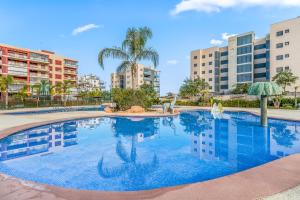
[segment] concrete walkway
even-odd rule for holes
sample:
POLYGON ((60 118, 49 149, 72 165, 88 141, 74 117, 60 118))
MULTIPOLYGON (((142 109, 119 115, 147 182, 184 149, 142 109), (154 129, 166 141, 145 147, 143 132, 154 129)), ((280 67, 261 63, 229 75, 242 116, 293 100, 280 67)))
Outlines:
MULTIPOLYGON (((266 200, 296 199, 300 199, 300 167, 300 154, 297 154, 239 173, 205 182, 169 188, 164 188, 156 190, 124 193, 116 192, 104 192, 86 191, 70 190, 24 181, 11 177, 0 174, 0 200, 25 199, 66 199, 70 200, 79 199, 167 199, 230 199, 257 199, 265 197, 266 200)), ((16 131, 43 124, 64 120, 92 117, 108 116, 112 115, 104 112, 96 111, 79 111, 75 112, 65 112, 29 115, 11 115, 0 113, 0 139, 16 131)), ((300 121, 300 111, 296 110, 269 110, 268 116, 272 117, 300 121)), ((224 108, 225 110, 232 111, 247 111, 259 115, 259 109, 224 108)), ((157 113, 154 112, 145 114, 136 114, 133 116, 149 116, 162 115, 157 113)), ((181 107, 180 110, 203 109, 209 109, 211 108, 189 107, 181 107)), ((117 115, 125 116, 126 112, 117 115)))

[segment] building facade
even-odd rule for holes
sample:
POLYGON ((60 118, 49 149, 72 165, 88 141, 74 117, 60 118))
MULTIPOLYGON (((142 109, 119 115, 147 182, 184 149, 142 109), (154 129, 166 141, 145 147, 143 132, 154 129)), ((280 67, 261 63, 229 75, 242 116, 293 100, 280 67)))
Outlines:
POLYGON ((58 55, 53 52, 44 50, 39 51, 21 48, 8 45, 4 44, 0 44, 0 76, 10 75, 14 77, 14 84, 8 88, 10 93, 16 92, 20 89, 25 85, 33 85, 43 80, 49 81, 50 84, 54 85, 58 82, 63 82, 64 80, 68 80, 76 84, 77 80, 77 75, 78 61, 73 59, 58 55))
MULTIPOLYGON (((216 93, 228 93, 239 84, 246 83, 269 81, 279 72, 285 70, 291 70, 296 76, 300 77, 300 68, 297 66, 300 65, 300 57, 296 55, 300 48, 300 17, 288 20, 277 23, 270 26, 270 32, 265 37, 257 39, 254 32, 249 32, 233 36, 228 39, 228 46, 222 47, 214 47, 192 51, 191 54, 190 78, 193 80, 197 78, 204 79, 210 86, 210 91, 216 93)), ((297 84, 300 84, 299 80, 297 84)), ((292 88, 288 88, 290 91, 292 88)))
POLYGON ((99 90, 104 91, 105 89, 105 84, 104 82, 100 80, 100 78, 95 75, 91 74, 87 75, 84 75, 79 77, 78 80, 78 90, 81 92, 92 91, 99 90))
MULTIPOLYGON (((159 95, 160 93, 160 72, 157 70, 151 67, 147 67, 141 64, 138 64, 137 72, 136 75, 135 79, 136 85, 135 83, 134 89, 138 89, 141 85, 146 84, 153 85, 155 90, 159 95)), ((114 88, 132 88, 132 78, 131 71, 132 70, 128 69, 127 70, 123 72, 113 73, 111 75, 111 87, 114 88)))

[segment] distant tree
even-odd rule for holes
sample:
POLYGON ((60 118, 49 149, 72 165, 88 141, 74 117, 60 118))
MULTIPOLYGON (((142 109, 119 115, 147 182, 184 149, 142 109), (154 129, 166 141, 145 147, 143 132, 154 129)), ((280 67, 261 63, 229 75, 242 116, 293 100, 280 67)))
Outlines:
POLYGON ((296 80, 297 81, 299 77, 295 76, 290 70, 286 71, 283 71, 276 74, 272 79, 274 81, 280 86, 283 88, 284 92, 286 92, 286 87, 288 86, 292 86, 290 85, 295 84, 296 80))
POLYGON ((248 90, 251 85, 252 84, 246 83, 243 83, 235 85, 235 87, 232 91, 233 94, 247 94, 248 90))
POLYGON ((24 85, 16 94, 15 96, 21 99, 22 102, 24 102, 25 98, 29 96, 28 89, 31 87, 28 85, 24 85))
POLYGON ((56 92, 61 95, 62 99, 60 99, 64 102, 64 106, 66 106, 66 100, 67 102, 66 96, 70 94, 70 89, 74 86, 71 81, 67 80, 62 81, 64 82, 58 82, 56 85, 56 92))
POLYGON ((138 67, 138 62, 144 60, 150 60, 153 64, 155 68, 159 62, 159 56, 157 52, 152 48, 147 48, 146 45, 147 41, 152 38, 152 31, 147 27, 142 28, 129 28, 127 31, 126 37, 123 42, 121 47, 106 48, 100 51, 98 57, 98 61, 100 66, 104 69, 104 59, 110 57, 117 59, 121 59, 122 63, 117 67, 117 72, 123 71, 128 69, 131 71, 132 83, 132 89, 136 89, 136 75, 138 67))
POLYGON ((209 85, 205 80, 198 78, 194 80, 188 79, 184 80, 184 82, 182 86, 180 88, 180 96, 185 97, 193 97, 200 96, 198 95, 204 96, 208 93, 209 85))
POLYGON ((8 76, 0 76, 0 83, 1 99, 3 94, 5 95, 5 106, 6 110, 8 108, 8 104, 9 86, 13 84, 14 82, 14 78, 10 75, 6 75, 8 76))

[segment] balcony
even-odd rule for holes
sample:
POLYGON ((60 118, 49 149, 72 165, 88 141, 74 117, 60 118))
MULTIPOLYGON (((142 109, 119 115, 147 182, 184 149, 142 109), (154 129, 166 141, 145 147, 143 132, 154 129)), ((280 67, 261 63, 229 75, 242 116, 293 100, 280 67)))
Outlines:
POLYGON ((36 70, 39 71, 48 71, 48 70, 45 66, 37 65, 30 65, 30 69, 36 70))
POLYGON ((79 67, 78 66, 77 64, 65 63, 64 62, 64 67, 75 68, 79 67))
POLYGON ((25 60, 29 59, 27 57, 27 55, 23 55, 14 53, 8 53, 8 57, 13 58, 24 60, 25 60))
POLYGON ((64 74, 67 74, 76 75, 76 71, 68 70, 64 70, 64 74))
POLYGON ((9 61, 8 64, 9 67, 16 67, 27 68, 27 64, 14 62, 9 61))
POLYGON ((48 63, 49 63, 49 60, 45 58, 34 57, 30 57, 30 60, 35 62, 48 63))
POLYGON ((27 77, 27 72, 13 71, 12 72, 9 68, 8 74, 10 75, 22 77, 27 77))

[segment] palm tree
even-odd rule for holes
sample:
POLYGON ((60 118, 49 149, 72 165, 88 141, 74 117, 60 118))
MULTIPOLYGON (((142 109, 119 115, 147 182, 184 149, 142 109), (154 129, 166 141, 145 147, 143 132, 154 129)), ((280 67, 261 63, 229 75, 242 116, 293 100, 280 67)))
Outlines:
POLYGON ((287 86, 291 86, 292 84, 296 84, 295 83, 298 79, 298 77, 293 75, 293 73, 289 70, 287 71, 283 71, 276 74, 272 79, 272 81, 274 81, 280 86, 283 88, 284 93, 286 92, 286 88, 287 86))
POLYGON ((8 103, 9 85, 13 84, 14 80, 12 76, 10 75, 6 75, 8 76, 1 76, 0 79, 0 83, 1 99, 4 92, 5 96, 5 107, 7 110, 8 106, 8 103))
POLYGON ((297 91, 299 86, 294 86, 294 105, 296 109, 298 105, 296 104, 298 104, 297 99, 297 91))
POLYGON ((24 101, 24 99, 30 95, 28 93, 29 85, 25 85, 17 92, 16 96, 20 98, 23 103, 24 101))
POLYGON ((50 86, 49 82, 45 80, 41 80, 40 82, 35 84, 31 86, 32 88, 32 92, 36 94, 37 98, 37 108, 39 105, 40 97, 43 96, 49 95, 50 90, 50 86))
POLYGON ((138 62, 144 60, 149 60, 153 63, 154 67, 157 67, 159 60, 159 56, 157 52, 152 48, 146 47, 147 41, 152 38, 152 32, 147 26, 142 28, 129 28, 127 31, 125 40, 123 42, 121 47, 105 48, 99 52, 98 59, 99 64, 103 70, 104 66, 104 59, 110 57, 122 60, 121 64, 117 67, 117 73, 125 70, 130 69, 131 73, 132 81, 132 89, 135 89, 136 83, 136 75, 138 66, 138 62))
POLYGON ((66 98, 69 93, 70 95, 70 89, 73 85, 71 81, 69 80, 65 80, 62 82, 58 82, 56 85, 55 89, 57 93, 59 93, 62 97, 62 101, 64 102, 64 106, 66 106, 66 100, 67 100, 66 98))

